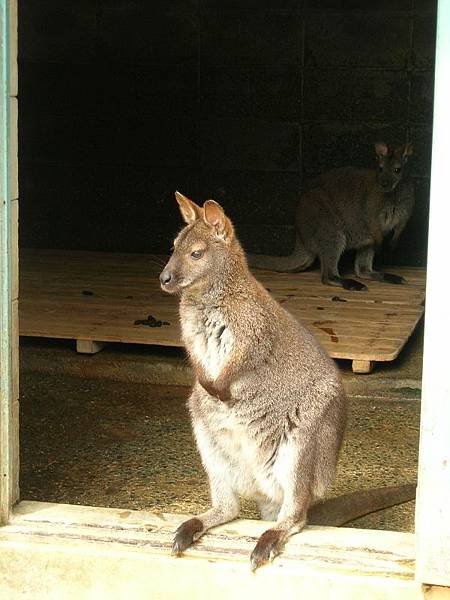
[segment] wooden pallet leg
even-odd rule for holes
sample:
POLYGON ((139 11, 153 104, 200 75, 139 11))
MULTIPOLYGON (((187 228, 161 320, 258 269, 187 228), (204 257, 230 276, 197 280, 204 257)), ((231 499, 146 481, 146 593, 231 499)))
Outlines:
POLYGON ((94 354, 100 351, 104 348, 106 344, 105 342, 101 342, 90 340, 76 339, 76 348, 78 353, 94 354))
POLYGON ((354 373, 359 373, 361 374, 366 373, 370 373, 373 369, 374 365, 374 361, 364 360, 353 360, 352 363, 352 369, 354 373))

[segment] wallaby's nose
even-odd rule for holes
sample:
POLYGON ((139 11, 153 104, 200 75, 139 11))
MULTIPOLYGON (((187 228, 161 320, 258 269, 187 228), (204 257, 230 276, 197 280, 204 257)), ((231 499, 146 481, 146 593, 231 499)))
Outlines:
POLYGON ((170 271, 166 270, 164 270, 160 275, 160 280, 161 284, 165 285, 169 283, 172 279, 172 274, 170 271))
POLYGON ((380 185, 384 188, 389 188, 392 184, 392 183, 388 177, 382 177, 384 176, 380 177, 380 185))

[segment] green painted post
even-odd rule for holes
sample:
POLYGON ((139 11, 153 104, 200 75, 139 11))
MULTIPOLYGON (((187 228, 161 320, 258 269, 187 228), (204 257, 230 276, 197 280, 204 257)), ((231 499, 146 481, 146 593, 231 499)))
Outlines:
POLYGON ((15 483, 14 479, 15 467, 15 454, 12 450, 13 411, 13 372, 12 317, 13 312, 12 283, 12 226, 11 222, 10 163, 10 82, 9 35, 10 27, 9 18, 10 0, 0 0, 0 67, 1 71, 0 84, 0 478, 0 523, 7 523, 14 496, 15 483))

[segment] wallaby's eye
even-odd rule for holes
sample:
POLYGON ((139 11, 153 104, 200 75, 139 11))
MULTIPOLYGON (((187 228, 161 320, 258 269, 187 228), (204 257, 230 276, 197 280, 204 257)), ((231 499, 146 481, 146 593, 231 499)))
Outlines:
POLYGON ((396 167, 395 169, 394 167, 394 173, 396 174, 400 173, 401 169, 400 167, 396 167))
POLYGON ((203 256, 204 252, 203 250, 196 250, 191 253, 191 257, 196 260, 200 259, 203 256))

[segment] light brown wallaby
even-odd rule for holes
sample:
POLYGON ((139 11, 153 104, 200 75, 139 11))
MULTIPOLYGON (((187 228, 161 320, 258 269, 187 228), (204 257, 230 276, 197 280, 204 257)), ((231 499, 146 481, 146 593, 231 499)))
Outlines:
POLYGON ((414 191, 413 184, 407 173, 408 159, 413 150, 410 143, 390 151, 386 143, 375 143, 378 166, 377 170, 348 167, 330 170, 315 179, 308 191, 301 195, 296 211, 296 244, 292 254, 285 257, 261 255, 249 255, 248 260, 251 267, 280 271, 301 271, 309 267, 318 256, 320 263, 323 283, 355 290, 367 290, 365 285, 353 279, 342 278, 339 273, 339 261, 345 250, 356 249, 355 270, 357 277, 398 284, 404 282, 403 278, 397 275, 374 270, 373 263, 376 251, 385 237, 392 232, 391 245, 396 243, 412 212, 414 204, 414 191))
MULTIPOLYGON (((179 555, 208 529, 236 518, 239 512, 239 494, 257 501, 263 519, 276 520, 276 524, 261 536, 251 556, 251 566, 255 569, 279 553, 288 537, 303 528, 307 520, 308 509, 322 498, 334 477, 346 419, 346 400, 338 369, 313 336, 273 299, 249 271, 244 253, 235 235, 232 223, 218 204, 210 199, 201 207, 177 192, 176 197, 186 224, 175 240, 173 254, 160 276, 162 290, 179 295, 182 337, 196 374, 196 380, 188 404, 197 445, 209 479, 212 508, 182 524, 175 534, 173 553, 179 555)), ((374 500, 363 502, 359 511, 348 511, 353 498, 345 497, 344 502, 330 509, 341 523, 381 507, 374 500)), ((318 516, 328 513, 325 502, 314 507, 318 516)))

